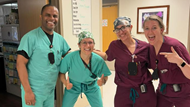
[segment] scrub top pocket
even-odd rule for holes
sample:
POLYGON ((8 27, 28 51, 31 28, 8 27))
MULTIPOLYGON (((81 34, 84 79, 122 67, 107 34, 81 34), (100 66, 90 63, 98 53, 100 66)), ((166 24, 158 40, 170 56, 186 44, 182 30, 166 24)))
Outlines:
POLYGON ((57 51, 56 54, 56 65, 60 65, 60 64, 62 57, 62 52, 57 51))

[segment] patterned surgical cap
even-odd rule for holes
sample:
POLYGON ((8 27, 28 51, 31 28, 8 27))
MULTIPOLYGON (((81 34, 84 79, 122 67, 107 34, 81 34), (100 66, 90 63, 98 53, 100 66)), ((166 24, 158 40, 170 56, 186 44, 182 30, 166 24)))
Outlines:
POLYGON ((78 35, 79 40, 78 43, 80 43, 83 39, 88 38, 89 38, 93 39, 94 42, 94 40, 92 33, 91 33, 88 31, 84 31, 79 34, 78 35))
POLYGON ((115 20, 113 24, 114 24, 114 28, 115 30, 118 25, 123 25, 130 26, 131 24, 131 19, 128 17, 119 17, 116 19, 115 20))

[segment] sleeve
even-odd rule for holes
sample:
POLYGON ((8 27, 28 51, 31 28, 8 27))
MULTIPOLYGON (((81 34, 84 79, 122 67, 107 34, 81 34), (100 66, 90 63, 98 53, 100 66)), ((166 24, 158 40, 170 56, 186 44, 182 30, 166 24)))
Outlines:
POLYGON ((190 63, 190 56, 185 46, 180 42, 180 44, 179 45, 174 47, 174 49, 183 60, 185 60, 189 65, 190 63))
POLYGON ((36 38, 32 38, 34 37, 29 33, 29 34, 24 35, 21 40, 18 48, 17 51, 25 51, 29 58, 30 58, 34 49, 35 45, 34 44, 34 39, 36 38))
POLYGON ((114 42, 111 42, 109 46, 107 52, 106 50, 107 58, 108 61, 113 61, 115 58, 114 52, 115 50, 114 49, 115 45, 114 47, 114 42))
POLYGON ((26 52, 22 50, 21 51, 17 51, 17 54, 24 56, 26 59, 30 59, 29 58, 26 52))
POLYGON ((62 41, 63 45, 63 49, 62 56, 64 56, 70 49, 71 51, 71 49, 68 44, 63 37, 63 43, 62 41))
POLYGON ((99 69, 100 73, 99 71, 98 76, 99 77, 103 76, 101 75, 104 74, 104 76, 108 76, 112 74, 111 73, 108 67, 103 59, 99 61, 101 62, 98 64, 102 65, 100 67, 100 71, 99 69))
POLYGON ((68 53, 61 61, 60 67, 60 71, 61 73, 65 73, 69 71, 69 66, 70 68, 69 64, 70 66, 70 59, 68 53))

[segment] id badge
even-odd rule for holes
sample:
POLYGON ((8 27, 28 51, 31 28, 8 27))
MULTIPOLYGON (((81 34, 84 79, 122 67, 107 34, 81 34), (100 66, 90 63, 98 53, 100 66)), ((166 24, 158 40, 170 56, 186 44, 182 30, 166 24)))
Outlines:
POLYGON ((173 88, 175 92, 181 91, 180 90, 180 86, 177 84, 173 84, 173 88))
POLYGON ((152 74, 152 76, 153 80, 157 80, 158 78, 158 69, 156 68, 152 74))
POLYGON ((137 66, 135 62, 129 62, 128 67, 128 74, 131 75, 137 75, 137 66))
POLYGON ((141 93, 146 93, 147 92, 147 88, 145 84, 141 84, 143 85, 140 85, 141 93))
POLYGON ((54 55, 51 51, 48 55, 48 58, 51 64, 54 64, 55 60, 54 59, 54 55))

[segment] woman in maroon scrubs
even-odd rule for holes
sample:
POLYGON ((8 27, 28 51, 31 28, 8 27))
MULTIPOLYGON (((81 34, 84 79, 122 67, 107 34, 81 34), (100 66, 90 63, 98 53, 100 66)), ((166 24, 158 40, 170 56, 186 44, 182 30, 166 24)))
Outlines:
POLYGON ((149 61, 149 44, 147 43, 134 38, 131 35, 132 26, 131 23, 131 19, 127 17, 118 17, 114 22, 114 31, 115 33, 119 39, 111 42, 108 49, 106 53, 95 51, 94 52, 98 54, 104 58, 106 60, 111 61, 115 60, 115 83, 117 86, 117 90, 115 95, 114 106, 115 107, 156 107, 156 95, 151 81, 152 79, 151 75, 147 68, 149 61))
POLYGON ((177 40, 173 38, 164 35, 163 33, 165 29, 164 25, 162 21, 158 16, 154 15, 147 17, 143 24, 143 27, 145 35, 151 46, 150 47, 150 60, 151 68, 154 69, 153 77, 157 77, 158 76, 160 80, 159 85, 157 91, 157 107, 173 107, 175 104, 175 107, 189 107, 190 105, 190 57, 188 52, 183 44, 177 40))

